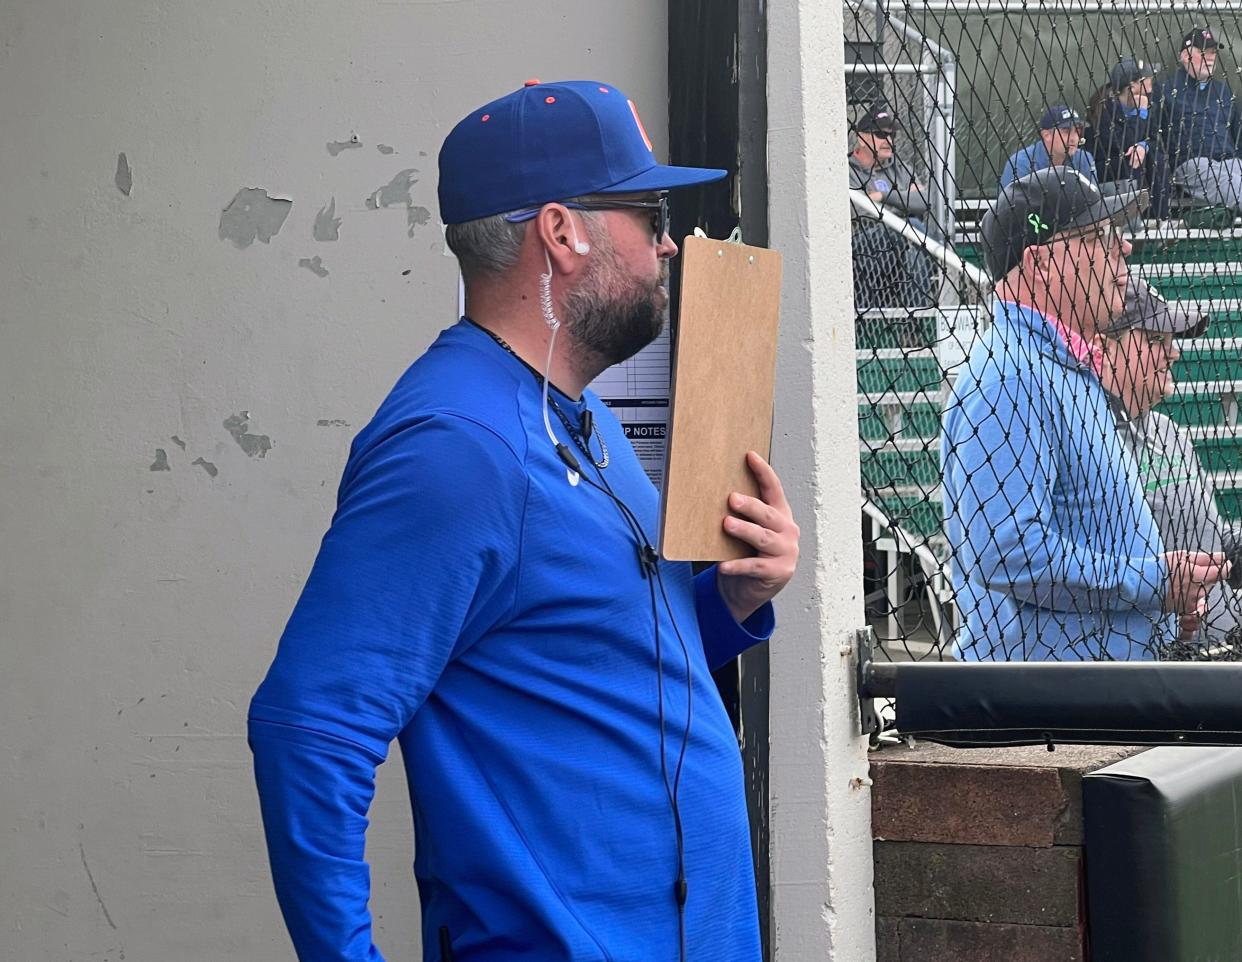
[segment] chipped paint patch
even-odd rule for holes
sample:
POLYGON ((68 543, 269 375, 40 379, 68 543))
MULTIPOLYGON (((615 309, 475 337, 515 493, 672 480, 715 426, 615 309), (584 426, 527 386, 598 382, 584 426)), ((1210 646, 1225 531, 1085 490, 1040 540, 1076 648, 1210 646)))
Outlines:
POLYGON ((244 249, 257 239, 267 244, 280 231, 292 207, 292 200, 270 197, 264 188, 241 188, 222 213, 219 226, 219 238, 231 240, 237 247, 244 249))
POLYGON ((232 415, 223 422, 225 428, 243 450, 248 457, 258 457, 263 458, 273 446, 269 436, 248 433, 249 411, 243 411, 239 414, 232 415))
POLYGON ((318 211, 313 227, 313 236, 315 240, 323 242, 339 240, 339 230, 342 220, 335 216, 335 198, 333 197, 328 205, 318 211))
POLYGON ((114 180, 117 187, 126 197, 130 196, 132 188, 132 172, 125 153, 121 152, 118 156, 116 172, 114 180))
POLYGON ((430 222, 431 217, 431 213, 427 208, 419 206, 411 206, 407 212, 407 233, 409 237, 413 237, 416 228, 425 225, 430 222))
POLYGON ((297 266, 306 268, 314 273, 321 278, 329 276, 329 271, 323 266, 321 257, 317 256, 311 258, 300 258, 297 266))
POLYGON ((214 463, 207 461, 200 457, 191 463, 196 466, 201 466, 203 469, 211 478, 215 478, 219 473, 218 469, 214 463))
POLYGON ((358 149, 363 146, 356 134, 351 136, 349 140, 345 141, 333 141, 326 144, 327 149, 330 155, 334 157, 338 156, 343 150, 358 149))
POLYGON ((187 447, 185 442, 177 436, 171 436, 171 440, 176 444, 184 451, 187 447))
POLYGON ((170 471, 171 468, 167 458, 166 450, 162 448, 157 448, 155 454, 155 459, 148 469, 151 471, 170 471))
POLYGON ((327 427, 333 426, 348 427, 350 423, 342 419, 319 419, 316 426, 327 427))
POLYGON ((410 193, 413 185, 419 181, 411 175, 418 173, 417 169, 410 168, 398 172, 389 183, 375 190, 366 200, 366 207, 372 210, 394 206, 411 206, 412 200, 410 193))
POLYGON ((377 144, 377 151, 383 155, 391 155, 395 153, 395 149, 391 146, 384 144, 377 144))

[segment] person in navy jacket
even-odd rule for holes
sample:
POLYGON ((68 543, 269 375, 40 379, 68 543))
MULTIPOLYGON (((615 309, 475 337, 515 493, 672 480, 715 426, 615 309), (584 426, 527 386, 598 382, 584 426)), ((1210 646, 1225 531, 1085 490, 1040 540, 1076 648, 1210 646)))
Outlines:
POLYGON ((1225 47, 1210 29, 1195 27, 1184 36, 1179 56, 1180 68, 1156 88, 1154 105, 1173 181, 1196 197, 1209 203, 1242 211, 1242 160, 1239 142, 1242 135, 1242 120, 1232 91, 1225 82, 1213 78, 1220 49, 1225 47))
POLYGON ((631 356, 659 334, 668 302, 667 264, 679 250, 668 234, 668 191, 722 178, 726 171, 658 165, 634 103, 609 83, 531 83, 466 115, 440 149, 439 211, 465 280, 465 310, 411 366, 353 442, 330 525, 267 676, 251 701, 248 731, 276 895, 302 962, 381 962, 373 937, 366 833, 377 769, 398 741, 412 804, 425 962, 585 962, 603 959, 759 962, 761 953, 742 765, 734 730, 709 673, 773 631, 772 598, 794 574, 799 533, 775 472, 757 453, 736 452, 755 476, 759 498, 733 493, 721 505, 723 530, 752 548, 754 554, 704 569, 660 558, 654 548, 660 501, 619 421, 587 385, 605 369, 631 356))
POLYGON ((1119 61, 1110 72, 1107 98, 1101 106, 1092 141, 1099 180, 1103 183, 1124 183, 1129 187, 1147 188, 1151 197, 1151 213, 1160 219, 1168 216, 1168 158, 1153 129, 1150 105, 1153 90, 1154 66, 1140 58, 1128 57, 1119 61))
POLYGON ((1091 182, 1096 183, 1095 161, 1090 152, 1082 148, 1084 122, 1078 111, 1068 104, 1055 104, 1048 107, 1039 120, 1039 139, 1011 154, 1004 166, 1000 180, 1002 190, 1015 180, 1035 171, 1064 164, 1079 172, 1091 182))

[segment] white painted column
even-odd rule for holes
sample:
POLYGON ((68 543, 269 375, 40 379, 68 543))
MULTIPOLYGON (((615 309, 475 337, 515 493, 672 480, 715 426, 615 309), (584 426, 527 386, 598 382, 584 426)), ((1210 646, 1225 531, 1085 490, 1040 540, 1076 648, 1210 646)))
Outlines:
POLYGON ((841 5, 820 0, 785 0, 768 5, 770 241, 785 257, 774 457, 803 533, 800 573, 781 599, 779 633, 771 648, 770 819, 774 959, 869 962, 875 958, 870 802, 866 740, 859 735, 854 680, 853 631, 864 624, 855 369, 841 5))

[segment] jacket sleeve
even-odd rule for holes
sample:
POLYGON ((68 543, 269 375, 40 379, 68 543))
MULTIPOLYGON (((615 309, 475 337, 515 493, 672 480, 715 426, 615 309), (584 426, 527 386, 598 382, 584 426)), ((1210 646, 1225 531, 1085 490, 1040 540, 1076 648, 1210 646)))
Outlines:
POLYGON ((1018 160, 1019 155, 1015 154, 1008 158, 1003 168, 998 187, 1002 190, 1019 177, 1021 173, 1019 169, 1018 160))
MULTIPOLYGON (((943 436, 944 471, 960 494, 951 509, 961 525, 963 541, 958 559, 964 573, 974 584, 1013 596, 1018 602, 1042 608, 1072 612, 1140 609, 1155 612, 1162 608, 1166 575, 1160 546, 1154 546, 1150 556, 1126 557, 1095 551, 1081 540, 1067 538, 1052 517, 1053 494, 1058 478, 1058 445, 1065 442, 1050 404, 1043 403, 1037 371, 1000 381, 985 393, 976 387, 959 401, 959 410, 951 413, 955 426, 943 436)), ((1126 506, 1118 505, 1115 512, 1124 514, 1126 506)))
POLYGON ((1242 527, 1236 524, 1222 523, 1220 528, 1223 550, 1231 567, 1227 582, 1231 587, 1237 589, 1242 588, 1242 527))
POLYGON ((1242 151, 1242 118, 1239 113, 1238 101, 1231 88, 1226 85, 1228 100, 1229 119, 1228 126, 1230 141, 1236 154, 1242 151))
POLYGON ((766 603, 744 621, 740 623, 735 620, 719 592, 716 579, 717 566, 713 565, 695 576, 695 595, 697 619, 708 665, 714 671, 754 645, 769 639, 775 627, 774 607, 770 602, 766 603))
POLYGON ((405 426, 349 462, 335 516, 266 677, 253 698, 249 713, 249 738, 276 894, 299 959, 317 962, 373 962, 382 958, 372 940, 369 870, 363 855, 376 766, 385 759, 389 744, 410 721, 449 662, 512 609, 526 480, 514 453, 484 427, 446 414, 405 426))
POLYGON ((902 168, 894 178, 894 184, 883 201, 909 217, 921 217, 927 214, 929 207, 925 190, 916 184, 910 172, 902 168))

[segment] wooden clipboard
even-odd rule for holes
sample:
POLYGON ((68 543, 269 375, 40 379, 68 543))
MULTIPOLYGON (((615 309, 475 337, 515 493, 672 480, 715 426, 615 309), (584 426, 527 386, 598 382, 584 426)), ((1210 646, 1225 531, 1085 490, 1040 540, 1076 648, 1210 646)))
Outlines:
POLYGON ((782 264, 779 252, 691 235, 683 243, 679 326, 673 368, 668 450, 661 508, 660 555, 669 560, 717 561, 751 556, 752 548, 723 533, 722 520, 729 512, 726 498, 735 491, 758 496, 757 486, 745 461, 746 452, 753 449, 767 458, 770 451, 782 264))

